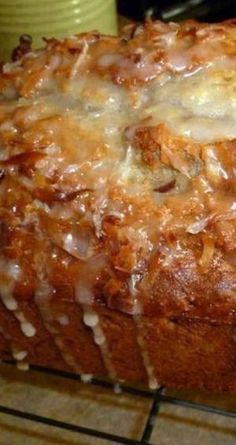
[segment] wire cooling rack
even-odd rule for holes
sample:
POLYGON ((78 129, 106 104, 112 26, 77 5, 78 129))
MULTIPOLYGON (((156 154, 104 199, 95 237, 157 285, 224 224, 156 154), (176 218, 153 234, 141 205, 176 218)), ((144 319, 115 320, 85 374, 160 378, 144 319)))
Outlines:
MULTIPOLYGON (((156 391, 146 390, 124 385, 119 385, 120 390, 124 393, 148 399, 151 401, 150 407, 144 427, 139 440, 121 436, 90 428, 57 420, 17 409, 10 408, 0 404, 0 413, 12 416, 41 424, 76 433, 104 440, 104 445, 108 442, 129 445, 153 445, 150 440, 154 426, 158 419, 159 410, 161 405, 166 403, 193 409, 213 414, 217 414, 226 417, 236 418, 236 412, 226 410, 205 404, 201 404, 180 399, 166 395, 165 388, 161 388, 156 391)), ((64 379, 77 380, 81 377, 77 374, 31 365, 30 369, 35 371, 64 379)), ((114 391, 114 384, 108 381, 92 378, 89 384, 99 387, 114 391)), ((7 365, 14 365, 14 362, 4 361, 7 365)))

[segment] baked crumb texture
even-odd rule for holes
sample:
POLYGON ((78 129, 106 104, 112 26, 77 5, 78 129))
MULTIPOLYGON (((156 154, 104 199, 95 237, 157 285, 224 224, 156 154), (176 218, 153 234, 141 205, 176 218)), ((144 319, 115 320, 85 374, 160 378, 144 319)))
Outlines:
POLYGON ((61 41, 50 39, 42 50, 28 53, 19 61, 3 66, 0 78, 0 333, 0 356, 6 359, 13 357, 23 370, 30 363, 70 370, 85 375, 107 376, 115 380, 135 382, 157 386, 204 388, 213 391, 236 391, 236 78, 236 27, 234 21, 208 25, 189 21, 182 24, 156 22, 126 27, 121 38, 103 36, 96 32, 69 37, 61 41))

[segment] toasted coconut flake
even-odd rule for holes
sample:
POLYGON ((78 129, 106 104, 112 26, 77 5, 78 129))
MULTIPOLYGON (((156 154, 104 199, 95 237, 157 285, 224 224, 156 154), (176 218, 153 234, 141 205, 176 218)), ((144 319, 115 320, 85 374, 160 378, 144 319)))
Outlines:
POLYGON ((204 268, 208 268, 213 258, 215 249, 215 242, 213 238, 208 235, 203 235, 202 238, 203 246, 203 250, 202 255, 199 261, 200 266, 204 268))

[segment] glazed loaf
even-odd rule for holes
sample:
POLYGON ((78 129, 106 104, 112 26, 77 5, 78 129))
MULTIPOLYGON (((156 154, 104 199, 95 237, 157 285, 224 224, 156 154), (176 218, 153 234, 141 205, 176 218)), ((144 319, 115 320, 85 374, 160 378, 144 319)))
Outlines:
POLYGON ((28 363, 68 370, 79 373, 87 379, 89 375, 108 377, 114 380, 141 383, 155 389, 159 385, 236 392, 236 27, 234 21, 217 24, 205 24, 189 21, 181 24, 156 22, 126 27, 120 38, 103 36, 96 32, 69 37, 63 40, 47 39, 45 48, 25 55, 18 61, 3 65, 0 77, 0 323, 0 358, 17 360, 19 368, 26 368, 28 363))

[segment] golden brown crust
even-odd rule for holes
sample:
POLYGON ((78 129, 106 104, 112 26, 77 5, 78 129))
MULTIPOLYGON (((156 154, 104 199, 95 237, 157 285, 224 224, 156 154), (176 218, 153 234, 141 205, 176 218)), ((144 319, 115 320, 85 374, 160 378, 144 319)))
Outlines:
POLYGON ((128 27, 121 38, 104 37, 97 33, 83 34, 60 41, 48 40, 44 49, 26 55, 17 63, 4 65, 0 78, 0 219, 0 292, 3 305, 1 310, 3 339, 1 350, 9 349, 22 360, 25 351, 30 362, 62 367, 84 373, 107 374, 111 377, 144 382, 148 379, 154 388, 157 379, 163 384, 181 386, 189 374, 189 386, 235 390, 235 374, 230 375, 235 352, 235 344, 231 337, 236 321, 236 119, 235 110, 236 28, 233 22, 208 25, 191 21, 180 24, 155 22, 136 27, 128 27), (154 343, 164 357, 170 353, 175 335, 179 336, 180 348, 184 347, 188 333, 190 343, 179 363, 185 377, 173 377, 165 367, 154 343), (203 330, 216 347, 209 361, 205 352, 202 368, 194 372, 189 364, 193 359, 190 348, 206 350, 206 342, 197 329, 203 330), (210 369, 214 355, 222 349, 229 378, 221 381, 217 369, 211 384, 210 369), (126 341, 122 331, 128 332, 126 341))

